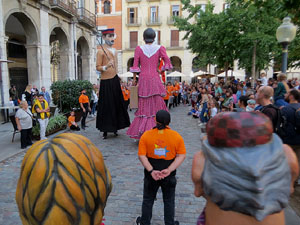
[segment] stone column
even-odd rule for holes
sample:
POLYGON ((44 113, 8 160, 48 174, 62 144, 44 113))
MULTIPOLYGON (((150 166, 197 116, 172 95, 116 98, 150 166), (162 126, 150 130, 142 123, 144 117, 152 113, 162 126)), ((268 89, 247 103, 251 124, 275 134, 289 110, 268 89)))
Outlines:
MULTIPOLYGON (((9 80, 9 75, 8 66, 6 62, 1 63, 0 61, 1 65, 2 79, 2 87, 0 87, 2 89, 3 87, 3 91, 1 91, 0 95, 1 97, 0 99, 1 103, 6 104, 9 102, 9 85, 10 87, 9 80), (2 97, 1 95, 3 94, 3 96, 2 97), (3 98, 3 103, 2 101, 3 98)), ((4 33, 1 33, 1 26, 0 28, 0 59, 7 60, 6 44, 7 44, 8 39, 9 38, 4 35, 4 33)), ((0 27, 2 24, 1 22, 2 18, 0 18, 0 27)), ((1 2, 0 0, 0 4, 1 6, 1 2)), ((0 14, 1 16, 1 12, 0 10, 0 14)))
POLYGON ((73 22, 70 25, 70 34, 69 49, 69 61, 68 63, 69 67, 69 71, 70 71, 68 79, 74 80, 76 76, 77 70, 77 64, 76 59, 77 61, 76 52, 76 28, 75 21, 71 21, 73 22))
POLYGON ((83 80, 86 80, 91 81, 91 66, 90 62, 91 58, 90 55, 82 55, 82 71, 83 77, 82 75, 83 80))
POLYGON ((91 48, 90 55, 90 77, 89 81, 96 84, 97 80, 96 65, 96 58, 97 48, 96 41, 96 37, 95 35, 91 35, 90 37, 91 39, 90 50, 91 48))
POLYGON ((71 79, 70 72, 69 74, 70 68, 70 61, 71 55, 70 57, 71 51, 66 50, 62 50, 62 52, 60 52, 60 79, 62 80, 71 79))
MULTIPOLYGON (((37 45, 26 45, 27 53, 27 61, 28 79, 28 84, 35 85, 37 85, 38 88, 40 88, 42 83, 42 78, 40 75, 40 66, 41 66, 40 62, 41 58, 40 47, 37 45)), ((50 70, 49 73, 50 75, 50 70)))
MULTIPOLYGON (((40 10, 40 28, 41 26, 40 33, 40 48, 38 51, 40 55, 38 59, 40 64, 41 76, 40 84, 39 88, 41 88, 41 86, 45 86, 46 90, 50 90, 50 87, 52 83, 51 77, 50 56, 50 46, 49 39, 50 35, 49 28, 49 19, 48 8, 42 6, 40 10)), ((30 63, 29 61, 28 59, 28 63, 30 63)))

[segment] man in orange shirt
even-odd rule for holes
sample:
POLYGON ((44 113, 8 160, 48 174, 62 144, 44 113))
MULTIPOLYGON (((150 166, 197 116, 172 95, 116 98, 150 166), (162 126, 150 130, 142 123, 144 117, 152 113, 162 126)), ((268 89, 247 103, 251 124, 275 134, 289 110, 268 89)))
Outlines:
POLYGON ((173 94, 174 92, 174 88, 172 84, 170 83, 172 82, 168 82, 167 87, 167 91, 169 95, 169 110, 173 104, 173 108, 174 106, 174 98, 173 94))
POLYGON ((150 225, 153 204, 159 187, 162 189, 164 205, 164 219, 166 225, 179 225, 179 221, 174 221, 175 211, 175 207, 176 169, 181 165, 185 158, 186 151, 183 139, 176 131, 171 130, 168 126, 170 122, 170 114, 164 110, 159 110, 156 115, 156 126, 151 130, 145 132, 141 137, 139 144, 139 148, 138 155, 141 162, 144 167, 144 185, 142 209, 142 216, 138 217, 136 221, 137 225, 150 225))
POLYGON ((180 87, 177 81, 176 80, 173 88, 174 94, 174 102, 173 106, 177 106, 178 104, 178 99, 180 87))
POLYGON ((84 88, 81 92, 81 94, 79 98, 80 107, 82 111, 82 114, 81 125, 82 128, 84 131, 87 126, 86 126, 85 122, 88 112, 92 111, 91 110, 88 96, 86 95, 86 91, 84 88))
POLYGON ((168 107, 169 95, 169 94, 166 84, 165 86, 166 92, 166 96, 163 97, 164 101, 166 105, 166 107, 168 107))

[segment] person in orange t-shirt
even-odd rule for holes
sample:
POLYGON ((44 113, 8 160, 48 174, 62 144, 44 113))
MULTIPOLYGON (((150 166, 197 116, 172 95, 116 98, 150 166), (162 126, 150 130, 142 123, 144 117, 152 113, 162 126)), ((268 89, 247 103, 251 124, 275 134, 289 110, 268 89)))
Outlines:
POLYGON ((166 92, 166 96, 163 97, 164 101, 166 105, 166 107, 168 107, 169 95, 169 94, 166 84, 165 86, 166 92))
POLYGON ((123 100, 124 98, 125 106, 126 110, 128 110, 129 102, 130 94, 129 96, 129 91, 124 83, 123 85, 122 83, 121 89, 122 87, 123 100))
POLYGON ((172 82, 168 82, 167 87, 167 91, 169 95, 169 109, 171 109, 172 104, 174 108, 174 104, 173 101, 174 103, 174 98, 173 94, 174 92, 174 88, 172 84, 170 83, 172 82))
POLYGON ((176 80, 175 83, 173 87, 174 97, 174 101, 173 106, 177 106, 178 104, 178 97, 180 88, 176 80))
POLYGON ((139 225, 150 225, 153 205, 159 186, 162 189, 164 205, 164 216, 165 224, 179 224, 179 221, 174 221, 175 207, 176 169, 181 165, 185 158, 186 150, 183 138, 175 131, 171 130, 168 126, 170 122, 170 114, 164 110, 159 110, 156 114, 156 126, 151 130, 147 131, 141 136, 138 153, 139 159, 144 167, 144 188, 143 192, 142 215, 141 217, 137 217, 136 223, 139 225))
POLYGON ((80 129, 78 125, 75 121, 75 112, 73 111, 71 111, 70 116, 68 118, 68 125, 71 130, 75 130, 79 131, 80 129))
POLYGON ((86 94, 86 90, 84 89, 82 89, 81 94, 79 98, 79 101, 82 112, 81 127, 84 131, 86 127, 87 127, 85 123, 86 118, 88 113, 89 112, 91 111, 89 99, 87 95, 86 94))

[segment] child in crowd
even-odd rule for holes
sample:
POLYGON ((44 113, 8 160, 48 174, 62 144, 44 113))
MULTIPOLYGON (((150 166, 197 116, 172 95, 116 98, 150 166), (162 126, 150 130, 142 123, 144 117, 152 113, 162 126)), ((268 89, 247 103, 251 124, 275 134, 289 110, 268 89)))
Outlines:
POLYGON ((216 106, 217 104, 215 100, 211 100, 209 103, 209 117, 210 119, 214 117, 218 112, 218 110, 216 106))
POLYGON ((72 131, 73 130, 79 131, 80 129, 78 125, 75 121, 75 112, 73 111, 71 111, 70 116, 68 118, 68 125, 72 131))
POLYGON ((257 102, 253 99, 251 99, 247 101, 247 105, 248 104, 246 108, 246 111, 249 112, 254 111, 256 103, 257 102))

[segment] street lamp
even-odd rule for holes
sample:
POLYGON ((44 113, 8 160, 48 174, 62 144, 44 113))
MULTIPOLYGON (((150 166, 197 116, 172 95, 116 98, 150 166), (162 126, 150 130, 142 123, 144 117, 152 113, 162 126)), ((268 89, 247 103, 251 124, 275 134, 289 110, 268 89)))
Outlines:
POLYGON ((281 43, 283 47, 282 54, 282 73, 286 73, 287 68, 288 50, 288 46, 290 42, 292 42, 296 35, 296 30, 297 30, 296 26, 292 23, 291 24, 291 19, 290 17, 286 17, 283 19, 283 23, 277 28, 276 35, 276 37, 279 43, 281 43))

